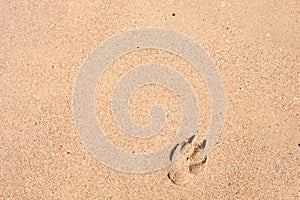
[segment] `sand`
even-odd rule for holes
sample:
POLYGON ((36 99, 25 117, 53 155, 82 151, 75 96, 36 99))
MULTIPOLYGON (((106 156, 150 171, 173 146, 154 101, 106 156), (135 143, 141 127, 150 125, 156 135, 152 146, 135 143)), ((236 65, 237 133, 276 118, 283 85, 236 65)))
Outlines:
POLYGON ((279 2, 273 1, 165 1, 144 1, 84 1, 0 2, 0 156, 0 199, 300 199, 299 145, 300 141, 300 49, 300 3, 296 1, 279 2), (108 103, 112 86, 121 75, 121 66, 130 67, 145 61, 165 62, 177 69, 188 79, 195 90, 201 112, 197 136, 188 149, 185 155, 171 165, 154 172, 137 174, 121 172, 106 166, 92 156, 82 143, 74 124, 73 106, 73 91, 77 75, 81 66, 92 50, 105 40, 118 33, 142 27, 153 27, 170 29, 193 38, 212 58, 223 80, 226 94, 227 109, 226 118, 218 143, 205 161, 193 156, 198 151, 209 124, 210 114, 209 93, 201 76, 195 75, 184 59, 162 51, 152 50, 143 50, 134 52, 119 59, 107 70, 99 83, 95 94, 97 118, 103 125, 108 138, 116 145, 128 151, 139 153, 156 151, 173 137, 180 121, 180 111, 175 96, 165 88, 156 86, 144 86, 131 97, 134 106, 130 107, 133 121, 141 125, 149 124, 150 119, 146 112, 151 102, 158 102, 170 110, 169 120, 162 132, 150 140, 144 141, 126 136, 115 126, 108 103), (182 65, 188 66, 180 71, 182 65))

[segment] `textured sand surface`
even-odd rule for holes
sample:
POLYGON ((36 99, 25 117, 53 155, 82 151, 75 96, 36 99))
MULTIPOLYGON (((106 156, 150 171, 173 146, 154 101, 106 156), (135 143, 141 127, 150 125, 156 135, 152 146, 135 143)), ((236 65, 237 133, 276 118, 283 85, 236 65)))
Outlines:
POLYGON ((165 1, 110 1, 0 1, 0 199, 264 199, 300 199, 300 145, 300 2, 295 0, 282 2, 276 1, 165 1), (170 140, 178 126, 180 115, 175 97, 163 87, 151 86, 143 87, 132 96, 132 118, 138 124, 148 124, 150 117, 145 114, 152 101, 160 103, 170 110, 169 120, 161 134, 148 141, 129 138, 116 129, 108 104, 111 88, 122 72, 119 70, 121 65, 129 68, 146 61, 166 62, 186 77, 194 88, 201 109, 200 124, 196 140, 185 156, 170 166, 155 172, 144 174, 136 174, 124 173, 108 168, 92 157, 81 143, 74 125, 72 109, 72 95, 76 76, 84 60, 98 44, 117 33, 141 27, 151 27, 168 28, 192 37, 211 55, 222 77, 226 91, 227 115, 221 137, 205 162, 191 158, 192 153, 201 143, 209 122, 209 98, 207 89, 201 77, 194 74, 192 68, 181 58, 162 51, 149 50, 139 51, 126 55, 115 62, 105 73, 97 88, 96 95, 96 108, 98 120, 104 123, 108 138, 115 144, 128 151, 145 152, 155 151, 170 140))

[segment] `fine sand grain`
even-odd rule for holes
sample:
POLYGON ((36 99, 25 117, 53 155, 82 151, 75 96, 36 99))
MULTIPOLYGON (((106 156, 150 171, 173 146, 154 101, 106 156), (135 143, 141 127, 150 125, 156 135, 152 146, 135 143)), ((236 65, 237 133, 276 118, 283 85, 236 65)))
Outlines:
POLYGON ((195 1, 191 0, 177 1, 59 1, 0 1, 0 199, 290 199, 300 199, 300 145, 300 2, 295 0, 287 1, 195 1), (167 111, 164 126, 158 134, 148 139, 131 137, 121 131, 116 123, 111 105, 112 93, 116 84, 125 73, 136 66, 153 62, 172 67, 188 81, 198 102, 198 131, 178 144, 171 159, 182 153, 181 157, 162 169, 147 173, 127 173, 108 167, 91 155, 81 140, 75 125, 73 109, 73 92, 77 76, 84 61, 99 44, 118 33, 144 27, 151 27, 167 29, 187 35, 197 42, 211 57, 222 78, 225 90, 227 109, 225 122, 218 142, 206 157, 199 156, 205 147, 204 139, 209 127, 211 116, 211 97, 205 81, 185 59, 172 53, 154 49, 137 49, 116 59, 102 75, 95 90, 95 114, 107 138, 116 146, 134 155, 155 152, 171 142, 180 128, 181 116, 179 98, 167 88, 160 85, 150 84, 139 88, 130 97, 129 111, 132 121, 139 126, 145 126, 152 121, 148 112, 153 104, 159 104, 167 111))

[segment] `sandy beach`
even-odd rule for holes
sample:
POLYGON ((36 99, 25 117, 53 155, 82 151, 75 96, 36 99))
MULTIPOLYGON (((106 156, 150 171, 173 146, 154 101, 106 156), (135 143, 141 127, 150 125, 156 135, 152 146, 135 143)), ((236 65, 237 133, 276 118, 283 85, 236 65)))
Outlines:
MULTIPOLYGON (((0 199, 290 199, 300 199, 300 14, 300 1, 193 1, 112 1, 101 1, 0 1, 0 199), (189 82, 198 103, 199 115, 195 117, 198 122, 195 133, 185 133, 190 136, 180 146, 186 150, 180 158, 161 169, 145 173, 123 172, 108 166, 92 155, 80 136, 74 112, 74 90, 81 68, 96 47, 116 34, 148 27, 170 30, 192 38, 212 60, 221 78, 226 98, 226 117, 216 145, 205 158, 199 156, 204 147, 203 141, 207 133, 212 115, 211 106, 212 99, 207 83, 190 62, 182 57, 160 49, 144 49, 140 47, 116 59, 99 78, 94 96, 96 117, 109 141, 119 148, 134 155, 156 152, 173 139, 180 128, 182 115, 180 95, 176 95, 166 87, 155 84, 149 84, 139 88, 130 96, 129 113, 133 122, 142 127, 151 123, 150 109, 153 104, 162 105, 166 112, 166 121, 159 133, 149 139, 130 137, 121 130, 114 118, 112 105, 113 91, 120 79, 137 65, 152 63, 158 63, 169 66, 189 82)), ((111 155, 112 163, 126 164, 111 155)), ((160 166, 162 160, 158 159, 156 165, 160 166)))

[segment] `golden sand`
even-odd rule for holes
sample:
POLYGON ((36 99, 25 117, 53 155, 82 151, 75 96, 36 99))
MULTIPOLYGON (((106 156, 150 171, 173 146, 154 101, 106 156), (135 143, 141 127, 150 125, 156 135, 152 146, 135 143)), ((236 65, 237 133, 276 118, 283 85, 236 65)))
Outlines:
MULTIPOLYGON (((1 1, 0 6, 0 153, 0 199, 299 199, 300 105, 299 75, 300 71, 300 30, 299 26, 300 3, 296 1, 277 2, 273 1, 165 1, 108 1, 44 1, 38 2, 16 1, 1 1), (81 142, 74 125, 72 107, 72 96, 77 73, 85 59, 97 45, 114 34, 141 27, 154 27, 171 29, 189 36, 199 43, 212 57, 222 77, 226 91, 227 109, 226 120, 219 141, 205 162, 187 159, 201 141, 208 127, 209 111, 207 91, 201 77, 193 75, 192 70, 181 71, 192 84, 198 86, 195 91, 201 110, 200 123, 197 138, 184 156, 171 165, 161 170, 144 174, 123 173, 107 167, 91 156, 81 142)), ((149 123, 149 117, 143 113, 151 101, 156 101, 174 111, 164 133, 145 143, 133 140, 116 130, 110 114, 110 108, 103 107, 102 97, 109 98, 108 87, 101 83, 112 84, 119 75, 115 70, 118 65, 133 63, 140 58, 163 61, 162 56, 171 56, 165 62, 175 67, 184 61, 173 56, 151 50, 125 56, 108 70, 98 86, 96 94, 96 108, 98 120, 106 123, 108 137, 117 145, 128 151, 146 152, 156 150, 173 136, 173 129, 177 129, 179 116, 176 99, 161 87, 143 88, 132 97, 137 107, 131 107, 132 117, 138 124, 149 123), (143 97, 143 93, 148 92, 149 98, 143 97)))

